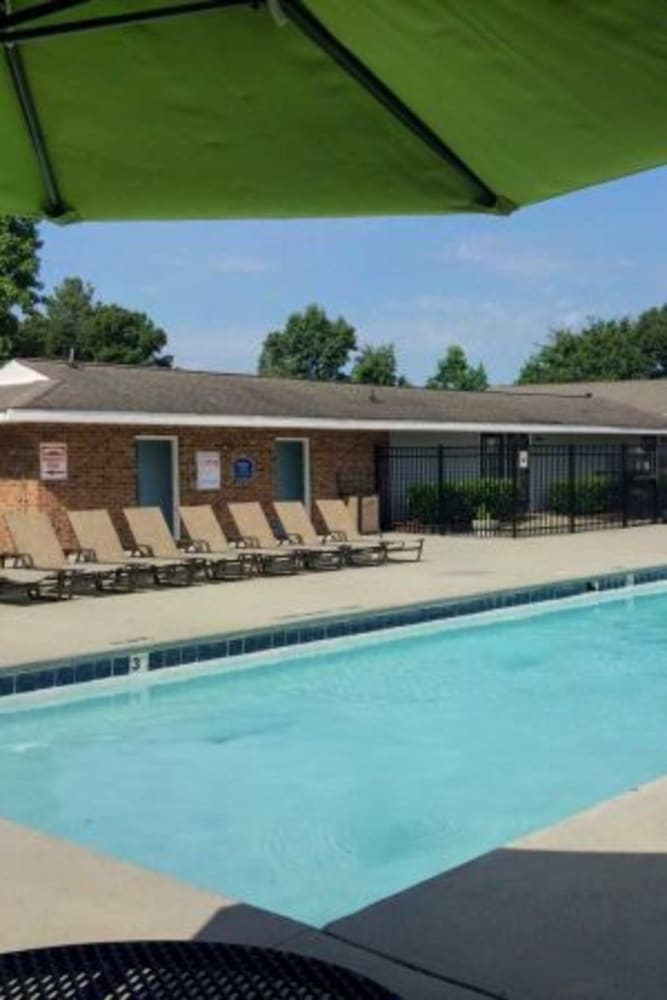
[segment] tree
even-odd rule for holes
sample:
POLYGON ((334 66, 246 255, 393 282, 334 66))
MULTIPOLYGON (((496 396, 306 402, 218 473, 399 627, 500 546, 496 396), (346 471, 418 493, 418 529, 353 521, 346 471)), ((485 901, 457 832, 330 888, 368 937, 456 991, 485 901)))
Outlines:
POLYGON ((126 364, 155 364, 171 366, 172 356, 160 354, 167 343, 167 336, 146 314, 116 305, 95 301, 93 286, 77 277, 68 277, 44 300, 44 311, 35 311, 21 324, 18 335, 19 356, 35 356, 64 358, 72 351, 77 360, 107 362, 126 364))
POLYGON ((96 309, 93 326, 93 337, 89 348, 92 360, 126 364, 151 364, 169 368, 173 363, 173 356, 159 353, 167 346, 167 335, 143 312, 130 310, 115 304, 99 304, 96 309))
POLYGON ((38 252, 41 246, 36 223, 32 220, 19 217, 0 217, 0 362, 16 355, 16 341, 21 314, 30 314, 39 300, 40 289, 38 252))
POLYGON ((552 330, 548 340, 523 364, 517 382, 522 383, 545 383, 565 381, 592 381, 667 377, 667 304, 644 312, 636 318, 626 317, 608 320, 591 319, 581 331, 564 328, 552 330))
POLYGON ((390 386, 405 386, 409 384, 405 376, 397 375, 396 367, 397 367, 394 344, 388 343, 375 346, 369 345, 363 346, 353 365, 350 376, 351 382, 390 386))
POLYGON ((18 347, 22 356, 38 356, 52 358, 64 358, 72 349, 79 360, 86 360, 84 345, 90 344, 95 311, 94 292, 92 285, 77 277, 68 277, 43 300, 43 311, 34 311, 21 325, 18 347))
POLYGON ((464 349, 459 345, 453 345, 448 348, 446 355, 439 360, 436 373, 427 381, 427 388, 445 390, 472 390, 479 391, 488 388, 488 381, 484 365, 472 366, 468 361, 464 349))
POLYGON ((268 333, 264 341, 258 362, 258 374, 323 381, 341 380, 344 376, 343 370, 349 359, 350 353, 356 349, 356 330, 342 317, 332 321, 320 306, 311 303, 303 312, 290 315, 284 329, 268 333))

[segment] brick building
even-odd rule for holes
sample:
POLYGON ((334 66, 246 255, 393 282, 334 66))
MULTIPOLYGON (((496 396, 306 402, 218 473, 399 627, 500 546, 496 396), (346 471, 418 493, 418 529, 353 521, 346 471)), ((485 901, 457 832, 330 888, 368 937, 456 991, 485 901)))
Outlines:
MULTIPOLYGON (((49 512, 65 544, 73 544, 65 512, 69 509, 108 508, 122 536, 127 537, 121 508, 135 504, 160 504, 173 527, 178 532, 177 504, 211 503, 232 535, 225 504, 234 500, 303 499, 308 506, 313 498, 365 494, 375 490, 376 448, 432 445, 490 447, 511 438, 546 437, 555 440, 638 440, 667 434, 667 417, 593 393, 532 394, 510 390, 471 393, 300 381, 155 368, 40 361, 11 361, 0 369, 0 511, 35 508, 49 512)), ((0 526, 0 548, 7 548, 9 540, 0 526)))

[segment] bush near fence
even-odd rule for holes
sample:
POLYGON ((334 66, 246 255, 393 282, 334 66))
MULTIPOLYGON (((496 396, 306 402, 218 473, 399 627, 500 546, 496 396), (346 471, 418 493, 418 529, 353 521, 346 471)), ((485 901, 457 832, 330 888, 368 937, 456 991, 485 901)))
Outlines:
POLYGON ((614 509, 618 499, 619 484, 608 475, 598 474, 585 477, 555 481, 550 485, 548 497, 549 510, 554 513, 566 516, 579 516, 605 513, 614 509))
POLYGON ((452 530, 465 531, 470 529, 478 509, 483 507, 491 520, 510 521, 520 504, 520 489, 511 479, 484 478, 460 483, 447 482, 424 484, 414 484, 408 488, 408 509, 411 518, 428 525, 440 524, 444 527, 452 530))

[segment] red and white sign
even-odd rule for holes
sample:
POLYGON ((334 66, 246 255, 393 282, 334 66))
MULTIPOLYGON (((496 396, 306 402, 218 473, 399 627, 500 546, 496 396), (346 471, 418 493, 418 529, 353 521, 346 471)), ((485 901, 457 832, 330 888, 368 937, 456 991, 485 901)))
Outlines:
POLYGON ((40 479, 49 481, 60 480, 66 480, 68 477, 68 452, 66 443, 46 443, 42 442, 39 449, 40 459, 40 479))

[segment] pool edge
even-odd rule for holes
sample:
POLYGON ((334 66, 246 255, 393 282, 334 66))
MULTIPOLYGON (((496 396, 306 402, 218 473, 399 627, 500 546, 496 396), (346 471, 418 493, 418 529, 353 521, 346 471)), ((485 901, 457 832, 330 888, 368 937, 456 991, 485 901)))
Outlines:
POLYGON ((455 618, 579 596, 589 593, 624 589, 667 580, 667 564, 578 577, 532 585, 381 608, 370 611, 296 620, 287 625, 269 626, 260 629, 222 632, 175 642, 130 645, 118 650, 47 660, 0 668, 0 699, 44 690, 59 689, 137 673, 146 673, 306 644, 325 640, 359 635, 399 627, 455 618))

